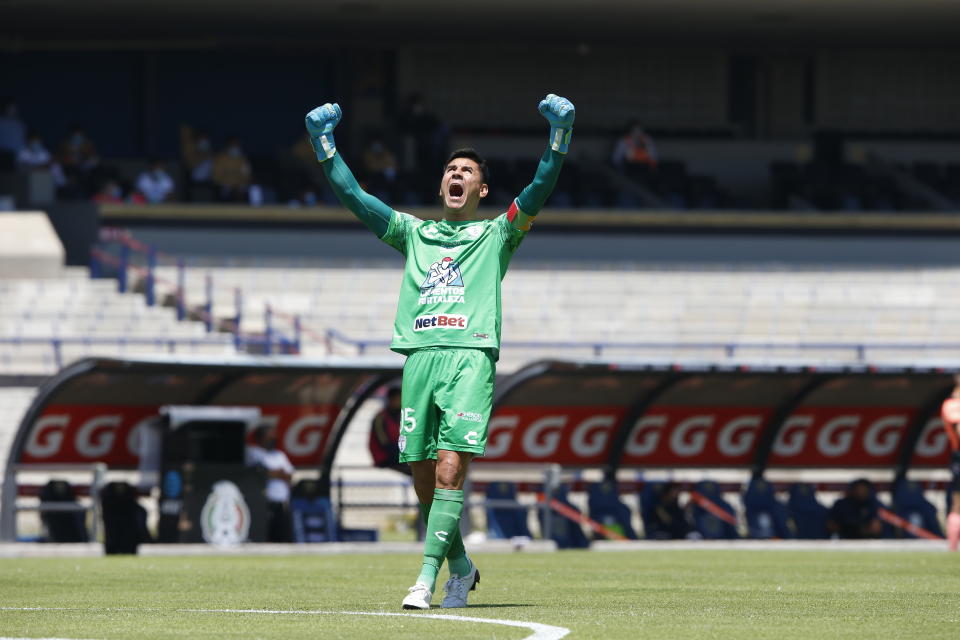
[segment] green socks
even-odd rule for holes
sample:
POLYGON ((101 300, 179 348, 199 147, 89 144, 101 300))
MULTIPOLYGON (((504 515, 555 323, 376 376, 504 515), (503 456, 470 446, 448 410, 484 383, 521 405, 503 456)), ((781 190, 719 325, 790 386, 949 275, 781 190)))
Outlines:
MULTIPOLYGON (((460 529, 458 525, 455 536, 451 539, 451 543, 446 557, 449 564, 450 573, 462 577, 468 574, 472 568, 472 563, 467 557, 460 529)), ((421 517, 425 527, 428 525, 430 510, 430 505, 419 504, 421 517)))
MULTIPOLYGON (((453 490, 435 489, 433 502, 428 511, 422 570, 416 582, 428 585, 431 591, 435 590, 437 575, 445 557, 450 556, 451 572, 456 573, 456 565, 464 560, 467 572, 471 566, 466 558, 459 527, 459 521, 462 513, 464 496, 462 490, 453 490), (452 545, 456 539, 459 549, 459 557, 452 545)), ((421 504, 421 514, 428 510, 421 504)))

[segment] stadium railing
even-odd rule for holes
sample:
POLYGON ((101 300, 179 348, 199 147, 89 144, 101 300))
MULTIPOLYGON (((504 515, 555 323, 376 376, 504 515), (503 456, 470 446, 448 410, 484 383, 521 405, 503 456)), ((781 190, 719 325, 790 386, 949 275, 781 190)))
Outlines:
POLYGON ((15 516, 22 512, 39 512, 40 514, 58 512, 79 512, 90 515, 90 540, 98 541, 102 523, 99 511, 99 492, 106 483, 107 466, 100 462, 89 464, 46 464, 41 467, 34 465, 13 465, 8 474, 15 478, 21 472, 35 473, 39 472, 52 473, 91 474, 91 482, 86 485, 74 485, 76 497, 88 499, 88 504, 69 503, 61 504, 40 501, 35 504, 22 504, 19 498, 39 498, 42 486, 27 484, 18 484, 16 500, 11 508, 15 516))
MULTIPOLYGON (((63 346, 76 345, 87 347, 100 346, 112 346, 121 349, 128 347, 151 347, 154 351, 170 353, 184 353, 188 347, 194 349, 207 346, 234 347, 237 341, 230 337, 186 338, 188 337, 164 338, 109 336, 101 336, 87 337, 0 337, 0 343, 14 346, 29 345, 49 345, 52 363, 58 370, 67 363, 63 353, 63 346)), ((241 344, 267 344, 265 339, 248 338, 241 344)), ((273 347, 286 347, 286 342, 272 341, 273 347)))
MULTIPOLYGON (((95 247, 91 252, 91 276, 95 278, 106 277, 116 277, 120 294, 133 290, 128 275, 134 273, 140 277, 147 306, 151 307, 158 304, 157 283, 164 283, 175 291, 173 304, 178 321, 185 321, 192 315, 202 321, 208 333, 213 333, 219 329, 214 312, 215 280, 209 271, 204 278, 205 300, 200 309, 187 309, 185 285, 187 265, 185 259, 164 253, 154 246, 138 241, 128 232, 114 228, 103 228, 100 234, 101 247, 95 247), (178 277, 175 282, 166 282, 156 274, 160 259, 175 263, 178 277), (105 248, 115 243, 117 251, 110 251, 105 248)), ((243 318, 243 291, 237 288, 232 291, 236 312, 227 328, 232 335, 237 350, 247 350, 254 345, 267 355, 274 353, 300 353, 303 332, 300 317, 275 310, 268 303, 264 308, 264 330, 262 334, 244 332, 242 328, 243 318), (290 326, 289 336, 276 326, 275 317, 285 320, 290 326)))
MULTIPOLYGON (((558 350, 569 349, 589 349, 595 357, 602 357, 611 351, 622 351, 626 350, 645 351, 719 350, 729 359, 735 359, 744 351, 771 351, 779 349, 787 349, 801 351, 846 351, 852 354, 856 362, 868 362, 868 352, 873 349, 880 349, 907 353, 920 351, 960 349, 960 343, 898 342, 894 343, 880 342, 838 342, 738 341, 651 341, 629 342, 599 341, 508 341, 502 342, 502 347, 522 349, 537 348, 558 350)), ((352 338, 335 329, 326 329, 328 341, 354 346, 360 355, 364 355, 372 348, 388 348, 390 340, 352 338)))

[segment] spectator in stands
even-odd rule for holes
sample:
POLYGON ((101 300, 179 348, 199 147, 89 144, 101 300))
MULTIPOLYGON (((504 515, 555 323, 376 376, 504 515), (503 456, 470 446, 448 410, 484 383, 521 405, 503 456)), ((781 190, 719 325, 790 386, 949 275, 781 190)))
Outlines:
POLYGON ((280 175, 288 180, 284 192, 291 206, 314 206, 322 202, 332 203, 336 201, 326 188, 326 180, 323 174, 322 166, 316 162, 316 155, 307 136, 299 138, 281 158, 285 162, 289 163, 289 168, 280 175))
POLYGON ((624 134, 617 142, 614 148, 612 159, 613 165, 628 174, 638 167, 643 167, 649 170, 655 170, 658 163, 658 157, 655 144, 652 139, 643 129, 638 121, 631 121, 624 134))
POLYGON ((375 466, 381 468, 389 468, 410 475, 409 465, 399 463, 399 446, 401 415, 401 388, 394 386, 388 389, 385 405, 372 421, 369 439, 369 449, 375 466))
POLYGON ((657 504, 649 522, 645 522, 646 528, 645 534, 648 539, 684 539, 691 533, 691 528, 684 510, 679 506, 679 499, 680 489, 678 485, 668 482, 663 485, 660 490, 657 504))
POLYGON ((27 141, 26 128, 19 116, 19 111, 16 102, 12 100, 0 101, 0 155, 5 156, 6 160, 3 164, 9 164, 9 161, 16 157, 27 141))
POLYGON ((395 199, 394 188, 397 175, 397 159, 380 137, 374 137, 366 148, 363 155, 363 168, 368 181, 368 190, 382 199, 395 199))
POLYGON ((53 159, 51 153, 47 150, 39 133, 35 132, 30 132, 26 139, 26 143, 18 152, 16 158, 18 168, 27 171, 47 169, 51 167, 53 159))
POLYGON ((256 445, 246 447, 246 461, 248 466, 260 466, 266 471, 268 479, 266 490, 268 512, 267 541, 272 542, 292 542, 292 529, 291 516, 289 508, 290 490, 294 469, 286 454, 277 448, 277 431, 274 425, 260 425, 253 434, 256 445))
POLYGON ((211 142, 208 133, 202 130, 195 130, 185 124, 180 127, 181 156, 186 176, 190 184, 201 185, 210 184, 212 176, 214 159, 211 142))
POLYGON ((213 165, 212 178, 217 189, 219 199, 225 201, 245 201, 248 196, 248 191, 251 181, 251 166, 242 148, 239 138, 231 136, 224 150, 215 157, 213 165))
POLYGON ((449 130, 437 115, 431 111, 423 95, 415 93, 408 97, 399 119, 399 128, 404 136, 405 145, 412 150, 412 154, 406 153, 403 162, 403 167, 413 173, 417 192, 422 202, 434 202, 436 198, 435 169, 443 166, 447 156, 449 130))
POLYGON ((140 174, 136 181, 136 189, 144 198, 147 203, 152 204, 162 203, 171 199, 175 188, 174 181, 165 170, 162 162, 158 159, 151 159, 149 168, 140 174))
POLYGON ((119 204, 123 203, 123 193, 119 184, 114 180, 107 180, 98 192, 93 196, 92 200, 98 204, 119 204))
POLYGON ((58 190, 58 197, 65 198, 87 198, 94 191, 95 183, 94 172, 100 163, 95 146, 83 127, 79 125, 74 125, 68 137, 61 143, 57 158, 64 175, 64 182, 58 190))
POLYGON ((100 163, 95 146, 83 127, 76 124, 71 130, 70 134, 61 144, 59 156, 65 171, 69 173, 74 172, 89 173, 100 163))
POLYGON ((858 479, 850 483, 846 495, 835 503, 828 514, 827 527, 831 534, 843 538, 858 539, 879 537, 882 532, 882 525, 878 515, 878 508, 872 483, 866 479, 858 479))

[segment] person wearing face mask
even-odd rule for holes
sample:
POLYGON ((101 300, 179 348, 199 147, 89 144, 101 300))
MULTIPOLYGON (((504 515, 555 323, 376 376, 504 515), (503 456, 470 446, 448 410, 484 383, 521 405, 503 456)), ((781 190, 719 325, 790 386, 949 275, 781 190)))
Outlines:
POLYGON ((44 145, 41 136, 35 132, 31 132, 28 136, 26 144, 17 154, 17 165, 21 170, 30 171, 47 169, 52 165, 52 156, 44 145))
POLYGON ((254 433, 255 445, 248 446, 246 450, 246 462, 248 466, 258 466, 263 467, 267 475, 266 495, 268 506, 267 542, 291 542, 292 538, 291 516, 289 511, 290 489, 294 469, 286 454, 277 448, 277 428, 271 425, 260 425, 254 433))
POLYGON ((251 181, 251 166, 241 147, 240 140, 236 137, 230 137, 224 150, 216 156, 213 164, 212 179, 217 188, 219 197, 222 201, 241 201, 246 200, 251 181))
POLYGON ((82 127, 75 125, 71 130, 70 134, 61 145, 60 154, 60 161, 66 170, 70 171, 89 172, 98 165, 99 161, 95 146, 82 127))
POLYGON ((207 184, 211 180, 214 157, 209 135, 205 131, 192 129, 189 125, 181 125, 180 131, 181 147, 181 156, 185 172, 184 179, 189 181, 193 184, 207 184))
POLYGON ((150 167, 139 175, 136 182, 136 189, 143 196, 147 203, 155 204, 170 200, 173 194, 175 185, 172 179, 166 172, 160 160, 155 159, 150 162, 150 167))
POLYGON ((103 185, 99 191, 92 198, 93 202, 100 204, 119 204, 123 203, 123 194, 120 186, 115 180, 108 180, 103 185))

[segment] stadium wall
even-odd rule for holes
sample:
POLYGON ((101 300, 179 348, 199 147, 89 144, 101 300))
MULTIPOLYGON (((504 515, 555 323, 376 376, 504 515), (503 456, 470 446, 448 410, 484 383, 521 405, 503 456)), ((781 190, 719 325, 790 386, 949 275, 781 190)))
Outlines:
MULTIPOLYGON (((624 229, 585 225, 564 229, 551 228, 546 218, 558 214, 546 211, 536 230, 530 234, 514 257, 514 264, 531 266, 537 263, 575 263, 578 267, 615 262, 688 265, 787 264, 801 265, 832 264, 854 266, 884 266, 907 265, 951 266, 960 265, 960 254, 956 250, 956 232, 948 229, 926 234, 900 232, 895 228, 871 233, 854 231, 835 233, 790 228, 780 231, 743 230, 732 226, 684 230, 662 225, 639 226, 624 234, 624 229), (589 234, 590 242, 583 242, 584 233, 589 234)), ((399 264, 402 258, 396 251, 376 240, 368 231, 353 228, 328 228, 301 223, 294 228, 230 227, 179 227, 151 225, 135 226, 134 233, 139 240, 157 246, 167 253, 220 260, 231 258, 287 261, 309 260, 353 263, 357 268, 375 262, 399 264)))

